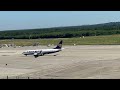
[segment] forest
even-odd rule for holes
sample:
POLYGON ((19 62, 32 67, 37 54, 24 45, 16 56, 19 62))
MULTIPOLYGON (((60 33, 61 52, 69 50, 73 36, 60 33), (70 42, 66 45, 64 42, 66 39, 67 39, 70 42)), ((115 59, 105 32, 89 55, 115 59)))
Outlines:
POLYGON ((107 23, 97 24, 92 25, 88 25, 74 26, 59 27, 47 28, 41 28, 33 29, 17 30, 6 30, 0 31, 0 39, 33 39, 48 38, 71 38, 76 37, 89 36, 93 36, 108 35, 120 34, 120 22, 111 22, 107 23))

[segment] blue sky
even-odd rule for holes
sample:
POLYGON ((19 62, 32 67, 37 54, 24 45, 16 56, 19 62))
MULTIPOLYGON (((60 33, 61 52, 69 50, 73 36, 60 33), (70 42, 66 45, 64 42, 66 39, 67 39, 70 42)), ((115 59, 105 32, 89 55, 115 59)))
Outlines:
POLYGON ((0 11, 0 30, 9 30, 24 29, 41 28, 55 27, 64 26, 72 26, 94 24, 102 23, 113 22, 119 22, 120 20, 120 11, 0 11))

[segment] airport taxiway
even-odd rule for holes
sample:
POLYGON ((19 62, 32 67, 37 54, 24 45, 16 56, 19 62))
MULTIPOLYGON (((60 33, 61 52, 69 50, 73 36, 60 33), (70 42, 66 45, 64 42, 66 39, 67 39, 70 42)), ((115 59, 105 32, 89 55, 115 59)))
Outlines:
POLYGON ((53 48, 51 47, 41 46, 35 47, 29 46, 31 47, 15 47, 17 48, 8 47, 0 48, 0 79, 6 79, 8 75, 8 78, 13 79, 19 78, 20 79, 27 79, 28 77, 32 79, 77 79, 120 79, 120 45, 77 45, 75 46, 63 46, 65 49, 63 51, 53 54, 42 56, 35 58, 32 56, 26 56, 22 55, 22 52, 26 50, 34 49, 53 48), (57 56, 53 56, 56 55, 57 53, 57 56))

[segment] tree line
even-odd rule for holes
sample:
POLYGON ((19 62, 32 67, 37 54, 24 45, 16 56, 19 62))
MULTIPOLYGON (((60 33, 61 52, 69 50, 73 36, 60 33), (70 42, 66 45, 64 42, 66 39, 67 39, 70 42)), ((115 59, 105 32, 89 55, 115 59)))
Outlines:
POLYGON ((14 38, 15 39, 32 39, 47 38, 70 38, 75 37, 90 36, 108 35, 116 34, 120 34, 120 22, 112 22, 108 23, 99 24, 89 25, 75 26, 63 27, 47 28, 36 29, 32 29, 18 30, 2 31, 0 31, 0 39, 10 39, 14 38))

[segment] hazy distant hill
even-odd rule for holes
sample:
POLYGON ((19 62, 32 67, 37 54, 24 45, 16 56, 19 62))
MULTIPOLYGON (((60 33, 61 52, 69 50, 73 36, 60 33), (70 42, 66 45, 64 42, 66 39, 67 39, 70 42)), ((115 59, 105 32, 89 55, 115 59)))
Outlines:
POLYGON ((77 26, 61 27, 50 28, 36 29, 32 29, 18 30, 2 31, 0 31, 0 39, 9 39, 13 38, 18 39, 28 39, 30 38, 34 39, 39 38, 68 38, 75 37, 88 36, 92 36, 105 35, 120 34, 120 22, 111 22, 109 23, 104 23, 100 24, 88 25, 77 26))

